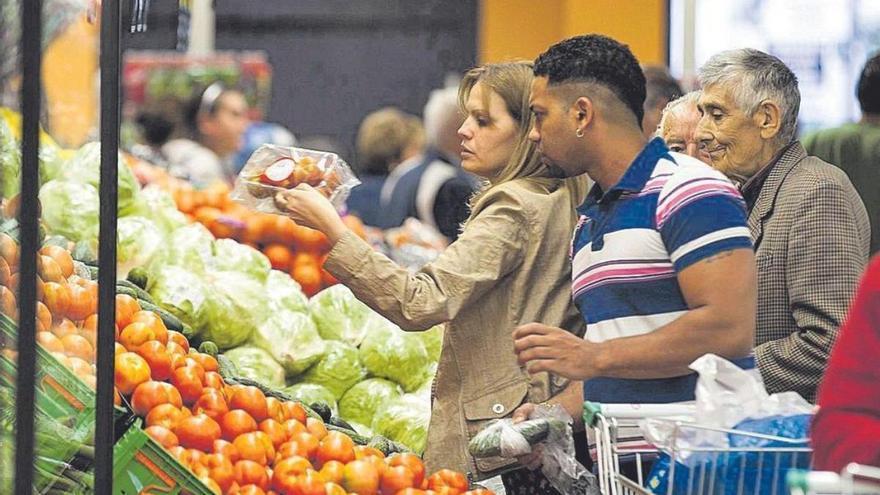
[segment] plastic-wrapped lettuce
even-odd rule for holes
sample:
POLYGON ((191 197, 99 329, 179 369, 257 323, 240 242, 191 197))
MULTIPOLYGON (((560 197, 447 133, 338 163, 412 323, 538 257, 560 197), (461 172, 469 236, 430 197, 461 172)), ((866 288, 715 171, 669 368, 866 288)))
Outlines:
POLYGON ((428 428, 430 420, 430 403, 413 394, 405 394, 398 399, 389 403, 378 411, 372 423, 372 429, 378 434, 400 443, 408 447, 418 454, 423 454, 426 445, 428 428))
POLYGON ((124 278, 132 268, 147 266, 154 256, 163 248, 165 241, 165 235, 153 221, 143 217, 123 217, 118 220, 117 231, 117 256, 119 277, 124 278))
POLYGON ((308 299, 302 291, 300 285, 288 274, 284 272, 276 270, 271 270, 267 278, 265 285, 271 311, 279 311, 283 310, 306 313, 308 312, 308 299))
MULTIPOLYGON (((101 147, 100 142, 93 142, 83 145, 63 166, 62 175, 66 180, 87 183, 98 189, 100 182, 101 147)), ((119 154, 117 167, 118 171, 118 210, 121 215, 125 215, 131 212, 136 206, 135 202, 140 188, 139 184, 132 171, 126 164, 123 156, 119 154)))
POLYGON ((435 362, 439 361, 440 356, 442 349, 445 327, 445 325, 438 325, 426 331, 422 332, 413 332, 408 335, 419 335, 431 361, 435 362))
POLYGON ((184 214, 178 210, 172 196, 157 185, 149 185, 139 193, 133 212, 133 214, 149 218, 155 222, 155 224, 167 234, 172 232, 177 229, 184 226, 188 223, 184 214))
POLYGON ((164 308, 195 329, 201 327, 199 319, 203 307, 210 294, 210 289, 201 277, 185 268, 172 265, 166 265, 154 270, 149 278, 148 290, 152 297, 164 308))
POLYGON ((260 348, 243 346, 226 351, 224 355, 234 363, 238 371, 240 376, 257 381, 266 386, 277 389, 285 386, 285 378, 284 370, 279 363, 276 362, 269 353, 260 348))
POLYGON ((367 326, 366 334, 359 351, 361 360, 368 371, 371 375, 389 379, 399 384, 408 392, 412 392, 421 386, 427 379, 430 372, 428 368, 430 363, 427 352, 421 338, 416 334, 407 334, 392 323, 375 314, 367 326))
POLYGON ((99 227, 99 199, 98 192, 92 185, 81 183, 55 180, 47 183, 40 189, 39 197, 42 208, 42 220, 50 233, 62 235, 73 241, 92 240, 97 239, 99 227))
MULTIPOLYGON (((21 169, 21 152, 18 140, 5 118, 0 118, 0 197, 12 197, 20 193, 21 169)), ((41 136, 39 152, 40 184, 45 183, 58 177, 60 170, 61 161, 58 155, 57 145, 50 138, 41 136)))
POLYGON ((268 318, 258 326, 252 337, 252 343, 270 353, 276 361, 283 366, 288 376, 292 377, 299 375, 322 358, 325 352, 325 344, 319 335, 313 321, 307 314, 294 312, 287 310, 270 311, 268 318))
POLYGON ((194 223, 174 230, 168 238, 164 250, 155 257, 151 265, 151 270, 171 265, 185 267, 192 272, 200 274, 204 273, 212 259, 214 237, 202 224, 194 223))
POLYGON ((339 341, 325 341, 326 348, 324 357, 301 376, 301 382, 322 385, 332 392, 336 400, 340 399, 348 389, 365 378, 367 374, 358 357, 358 350, 353 346, 339 341))
POLYGON ((326 404, 330 409, 335 417, 338 412, 338 407, 336 398, 330 390, 323 386, 311 383, 298 383, 284 389, 284 392, 293 398, 307 405, 318 403, 326 404))
POLYGON ((247 275, 235 272, 212 272, 209 276, 210 295, 206 299, 197 316, 199 322, 198 333, 202 339, 212 341, 222 350, 240 346, 250 338, 256 328, 260 326, 267 316, 267 309, 264 286, 260 283, 247 275))
POLYGON ((363 303, 355 298, 354 294, 346 287, 340 284, 325 289, 312 297, 309 303, 309 310, 318 328, 319 333, 324 339, 342 341, 357 346, 363 340, 366 322, 373 314, 371 309, 363 303))
POLYGON ((271 269, 271 264, 268 258, 259 251, 249 246, 230 239, 219 239, 214 242, 214 256, 212 262, 214 268, 221 271, 233 271, 246 274, 264 283, 271 269))
POLYGON ((401 389, 396 383, 380 378, 371 378, 358 383, 351 387, 343 396, 339 402, 340 416, 347 421, 370 425, 376 412, 379 407, 392 401, 401 396, 401 389))

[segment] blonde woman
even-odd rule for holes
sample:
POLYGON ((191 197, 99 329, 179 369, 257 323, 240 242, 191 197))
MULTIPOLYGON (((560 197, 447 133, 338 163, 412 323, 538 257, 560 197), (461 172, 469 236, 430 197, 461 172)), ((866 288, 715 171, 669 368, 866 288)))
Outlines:
MULTIPOLYGON (((305 186, 281 194, 275 200, 299 223, 325 232, 333 246, 324 267, 355 293, 358 298, 403 329, 417 332, 448 321, 434 388, 432 414, 425 457, 429 470, 446 467, 467 472, 474 482, 520 467, 511 459, 474 459, 467 453, 467 441, 491 420, 510 416, 522 403, 556 401, 579 394, 580 384, 569 387, 565 381, 543 373, 529 376, 516 362, 511 332, 522 324, 540 320, 582 334, 582 322, 571 302, 569 243, 576 220, 575 209, 586 193, 586 179, 562 179, 542 162, 534 144, 527 139, 533 121, 529 107, 529 88, 533 77, 531 62, 484 65, 467 72, 460 86, 460 101, 467 118, 460 129, 462 168, 485 179, 486 185, 472 200, 472 212, 460 236, 438 259, 412 274, 371 249, 345 226, 330 203, 319 193, 305 186)), ((542 493, 537 487, 529 493, 542 493)))

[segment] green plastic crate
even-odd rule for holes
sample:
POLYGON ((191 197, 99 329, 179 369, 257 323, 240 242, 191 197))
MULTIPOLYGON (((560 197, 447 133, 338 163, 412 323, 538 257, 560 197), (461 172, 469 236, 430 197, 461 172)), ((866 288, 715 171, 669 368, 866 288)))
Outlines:
MULTIPOLYGON (((82 421, 94 422, 95 398, 94 392, 71 371, 40 346, 36 348, 36 407, 50 417, 57 419, 62 419, 77 415, 82 421)), ((16 364, 4 356, 0 356, 0 383, 14 388, 16 384, 16 364)), ((5 336, 13 341, 17 338, 17 327, 14 322, 3 315, 0 315, 0 330, 5 336)))
POLYGON ((114 448, 113 487, 114 495, 215 495, 192 472, 181 464, 168 452, 145 433, 138 425, 133 425, 117 443, 114 448))

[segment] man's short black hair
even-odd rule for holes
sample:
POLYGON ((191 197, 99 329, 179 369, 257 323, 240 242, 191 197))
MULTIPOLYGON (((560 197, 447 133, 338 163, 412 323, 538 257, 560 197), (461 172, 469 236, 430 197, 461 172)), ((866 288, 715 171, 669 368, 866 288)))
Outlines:
POLYGON ((857 88, 857 96, 863 113, 874 114, 880 114, 880 51, 871 57, 866 63, 862 71, 857 88))
POLYGON ((537 58, 534 67, 535 76, 543 76, 548 78, 550 84, 569 82, 584 82, 601 84, 613 92, 635 115, 640 124, 644 114, 643 106, 646 95, 646 86, 645 77, 638 61, 627 46, 609 37, 593 34, 589 34, 570 38, 555 44, 537 58))
POLYGON ((681 97, 684 93, 678 81, 671 75, 666 67, 661 66, 652 65, 643 67, 643 71, 646 81, 646 98, 644 106, 646 108, 665 107, 668 103, 681 97))

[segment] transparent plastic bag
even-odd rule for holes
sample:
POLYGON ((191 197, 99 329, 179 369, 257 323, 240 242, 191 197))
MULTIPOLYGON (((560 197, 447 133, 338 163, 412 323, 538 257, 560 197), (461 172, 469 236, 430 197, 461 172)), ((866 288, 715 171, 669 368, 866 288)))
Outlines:
POLYGON ((518 423, 508 418, 495 421, 475 436, 469 444, 469 452, 476 457, 488 457, 497 456, 512 458, 531 453, 535 448, 540 454, 542 472, 554 488, 564 495, 598 494, 598 484, 596 478, 576 460, 572 430, 572 419, 562 407, 557 405, 549 408, 541 407, 535 409, 528 420, 518 423))
POLYGON ((275 214, 285 214, 275 206, 274 197, 278 192, 295 188, 300 184, 308 184, 324 194, 338 208, 342 208, 352 188, 360 184, 347 163, 335 154, 307 149, 266 144, 257 149, 251 156, 237 177, 231 197, 238 202, 257 211, 275 214))

